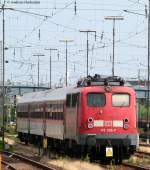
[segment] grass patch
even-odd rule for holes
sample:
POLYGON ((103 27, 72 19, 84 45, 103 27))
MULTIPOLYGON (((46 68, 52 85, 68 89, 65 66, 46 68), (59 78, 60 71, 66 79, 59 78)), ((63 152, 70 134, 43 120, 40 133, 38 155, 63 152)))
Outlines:
POLYGON ((16 135, 17 134, 16 130, 16 126, 8 125, 6 126, 6 130, 9 134, 13 135, 16 135))
POLYGON ((15 141, 17 141, 17 134, 11 134, 7 132, 5 133, 5 137, 6 137, 15 141))
POLYGON ((150 165, 150 159, 146 158, 142 157, 144 158, 140 158, 132 156, 128 161, 129 164, 142 165, 150 165))
POLYGON ((83 161, 90 162, 90 158, 88 154, 85 155, 87 156, 81 156, 81 160, 83 161))

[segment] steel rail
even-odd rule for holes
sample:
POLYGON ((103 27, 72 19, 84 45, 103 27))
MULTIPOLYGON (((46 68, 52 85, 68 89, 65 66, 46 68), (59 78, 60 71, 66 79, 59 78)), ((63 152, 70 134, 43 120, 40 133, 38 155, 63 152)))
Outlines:
POLYGON ((141 144, 139 144, 139 146, 148 147, 150 147, 150 144, 145 144, 147 143, 143 144, 145 143, 141 144))
POLYGON ((149 170, 149 168, 147 167, 145 167, 137 165, 133 165, 128 163, 122 163, 123 166, 133 168, 137 170, 149 170))
POLYGON ((6 169, 17 170, 16 168, 9 164, 9 163, 5 161, 2 161, 0 162, 8 168, 6 169))
POLYGON ((47 170, 56 170, 56 168, 48 166, 44 164, 31 159, 26 157, 13 152, 13 153, 6 151, 5 151, 2 153, 8 156, 11 156, 12 158, 16 158, 22 161, 27 162, 27 163, 42 169, 47 170))
POLYGON ((137 153, 138 154, 144 155, 145 156, 149 156, 150 158, 150 153, 149 152, 137 151, 135 154, 137 153))
MULTIPOLYGON (((55 170, 58 168, 51 167, 44 164, 40 163, 36 161, 21 155, 17 154, 18 153, 13 153, 5 151, 3 153, 8 156, 12 155, 11 156, 12 158, 16 158, 28 163, 37 167, 40 168, 47 170, 55 170)), ((141 166, 135 165, 134 165, 127 163, 122 163, 123 166, 128 167, 139 170, 150 170, 148 169, 150 168, 141 166)), ((135 156, 141 157, 138 155, 142 154, 141 155, 142 158, 144 156, 149 157, 150 155, 150 153, 146 153, 141 151, 137 151, 135 154, 135 156), (137 156, 136 154, 137 152, 137 156)), ((59 169, 61 169, 60 167, 59 169)))

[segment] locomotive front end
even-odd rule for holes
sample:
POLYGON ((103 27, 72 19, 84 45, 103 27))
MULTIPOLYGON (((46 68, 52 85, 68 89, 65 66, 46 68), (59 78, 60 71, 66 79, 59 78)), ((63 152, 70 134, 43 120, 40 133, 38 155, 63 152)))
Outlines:
POLYGON ((79 140, 82 145, 86 145, 90 151, 90 155, 93 159, 97 159, 97 157, 104 157, 110 159, 114 158, 117 163, 121 163, 123 158, 129 158, 130 155, 134 153, 138 144, 139 140, 138 133, 136 125, 136 103, 135 92, 132 88, 123 86, 89 86, 84 88, 82 92, 82 114, 83 112, 80 131, 79 140))

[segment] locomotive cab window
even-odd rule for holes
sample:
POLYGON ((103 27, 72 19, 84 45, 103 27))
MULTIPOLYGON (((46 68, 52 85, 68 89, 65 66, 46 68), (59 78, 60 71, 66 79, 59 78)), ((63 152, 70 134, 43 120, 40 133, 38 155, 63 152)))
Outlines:
POLYGON ((101 93, 89 93, 87 96, 87 105, 91 107, 103 107, 104 106, 106 102, 106 98, 105 94, 101 93))
POLYGON ((126 107, 130 105, 130 98, 129 94, 113 94, 112 97, 112 106, 116 106, 121 107, 125 106, 126 107))

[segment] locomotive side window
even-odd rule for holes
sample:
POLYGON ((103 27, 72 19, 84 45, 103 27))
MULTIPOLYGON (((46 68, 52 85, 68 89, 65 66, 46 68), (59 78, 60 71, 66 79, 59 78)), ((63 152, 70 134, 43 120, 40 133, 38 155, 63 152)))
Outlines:
POLYGON ((75 93, 77 94, 72 94, 72 107, 76 107, 76 105, 78 102, 79 97, 79 93, 75 93))
POLYGON ((67 94, 66 105, 67 107, 71 107, 71 94, 67 94))
POLYGON ((129 106, 130 102, 130 98, 129 94, 113 94, 112 97, 112 105, 115 106, 121 107, 122 106, 127 106, 125 107, 129 106))
POLYGON ((106 101, 106 96, 102 93, 89 93, 87 96, 87 102, 88 106, 93 107, 101 107, 105 105, 106 101))

